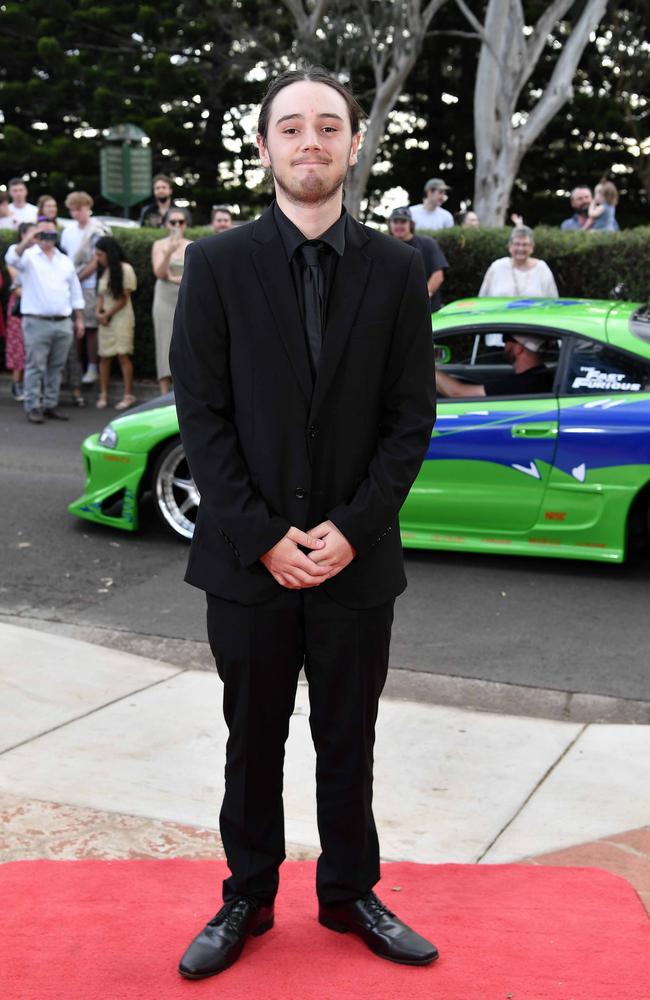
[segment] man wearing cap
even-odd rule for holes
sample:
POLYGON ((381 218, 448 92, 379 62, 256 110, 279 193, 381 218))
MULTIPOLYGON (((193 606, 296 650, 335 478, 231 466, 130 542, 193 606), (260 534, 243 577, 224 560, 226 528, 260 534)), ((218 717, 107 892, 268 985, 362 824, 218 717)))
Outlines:
POLYGON ((57 230, 55 222, 46 220, 34 227, 30 226, 22 240, 7 249, 6 263, 19 271, 22 291, 21 308, 26 355, 24 386, 24 406, 27 420, 33 424, 43 424, 45 420, 68 420, 67 416, 58 409, 59 390, 63 370, 73 338, 73 329, 78 339, 83 336, 84 328, 83 312, 85 304, 80 284, 72 261, 57 248, 57 230))
POLYGON ((444 273, 449 265, 437 241, 433 237, 415 235, 415 227, 410 210, 407 206, 393 209, 388 220, 388 228, 391 235, 415 248, 420 252, 424 262, 427 279, 427 287, 430 299, 430 306, 432 314, 443 306, 439 289, 444 280, 444 273))
POLYGON ((436 372, 436 385, 440 394, 448 398, 463 397, 527 395, 547 393, 552 390, 554 374, 544 363, 541 354, 544 344, 544 339, 533 335, 521 334, 503 334, 505 357, 514 368, 513 372, 489 381, 486 385, 461 381, 443 372, 438 368, 436 372))
POLYGON ((417 227, 427 230, 435 230, 454 227, 454 220, 452 214, 442 207, 447 198, 447 192, 451 188, 440 178, 431 178, 425 184, 422 204, 409 206, 413 222, 417 227))

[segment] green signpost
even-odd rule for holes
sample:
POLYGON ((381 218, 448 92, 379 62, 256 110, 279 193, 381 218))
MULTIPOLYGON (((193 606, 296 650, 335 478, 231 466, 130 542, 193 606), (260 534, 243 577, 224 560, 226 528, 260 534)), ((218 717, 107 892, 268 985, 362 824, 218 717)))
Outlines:
POLYGON ((152 179, 152 157, 151 148, 142 144, 147 135, 137 126, 130 124, 122 124, 109 129, 106 137, 110 144, 103 147, 100 152, 101 196, 114 203, 122 206, 124 217, 128 219, 130 207, 150 196, 152 179))

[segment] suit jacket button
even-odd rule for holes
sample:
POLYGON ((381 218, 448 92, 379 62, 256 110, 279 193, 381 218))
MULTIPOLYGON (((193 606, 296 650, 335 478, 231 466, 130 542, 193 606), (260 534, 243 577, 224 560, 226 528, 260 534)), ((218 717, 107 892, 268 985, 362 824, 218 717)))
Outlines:
POLYGON ((313 424, 308 427, 308 435, 310 439, 316 438, 318 434, 318 429, 316 425, 313 424))
POLYGON ((294 497, 299 500, 304 499, 307 495, 307 491, 303 488, 296 488, 294 491, 294 497))

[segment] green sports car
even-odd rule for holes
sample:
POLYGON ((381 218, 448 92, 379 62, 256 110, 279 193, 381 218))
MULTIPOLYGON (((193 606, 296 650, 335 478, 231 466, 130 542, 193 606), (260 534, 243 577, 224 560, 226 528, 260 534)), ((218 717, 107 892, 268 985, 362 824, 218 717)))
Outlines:
MULTIPOLYGON (((400 514, 402 541, 406 547, 547 556, 622 562, 629 548, 647 544, 650 534, 650 307, 636 303, 566 299, 474 299, 454 302, 432 318, 436 358, 440 370, 476 387, 460 397, 440 398, 437 419, 426 458, 400 514), (536 346, 544 362, 542 382, 518 381, 506 359, 505 345, 513 337, 536 346)), ((172 533, 190 539, 200 498, 184 456, 172 394, 146 404, 112 421, 99 435, 91 435, 82 445, 87 475, 85 494, 70 505, 71 514, 127 530, 137 530, 140 497, 151 490, 156 512, 172 533)))

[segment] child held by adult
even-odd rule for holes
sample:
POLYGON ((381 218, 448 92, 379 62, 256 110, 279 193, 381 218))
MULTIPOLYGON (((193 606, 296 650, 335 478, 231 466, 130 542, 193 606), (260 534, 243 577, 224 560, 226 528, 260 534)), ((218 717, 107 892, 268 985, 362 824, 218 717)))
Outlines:
POLYGON ((112 359, 117 356, 123 380, 123 396, 114 408, 119 411, 127 409, 137 403, 133 391, 133 366, 131 357, 133 353, 135 320, 130 294, 137 289, 136 275, 131 265, 126 261, 123 250, 113 237, 102 236, 98 240, 94 249, 98 267, 96 318, 98 323, 98 343, 100 390, 96 405, 99 410, 107 407, 110 374, 112 359))
POLYGON ((620 228, 616 219, 616 208, 619 198, 617 189, 613 182, 603 178, 594 190, 594 196, 588 210, 588 216, 583 225, 583 230, 604 231, 615 232, 620 228))

